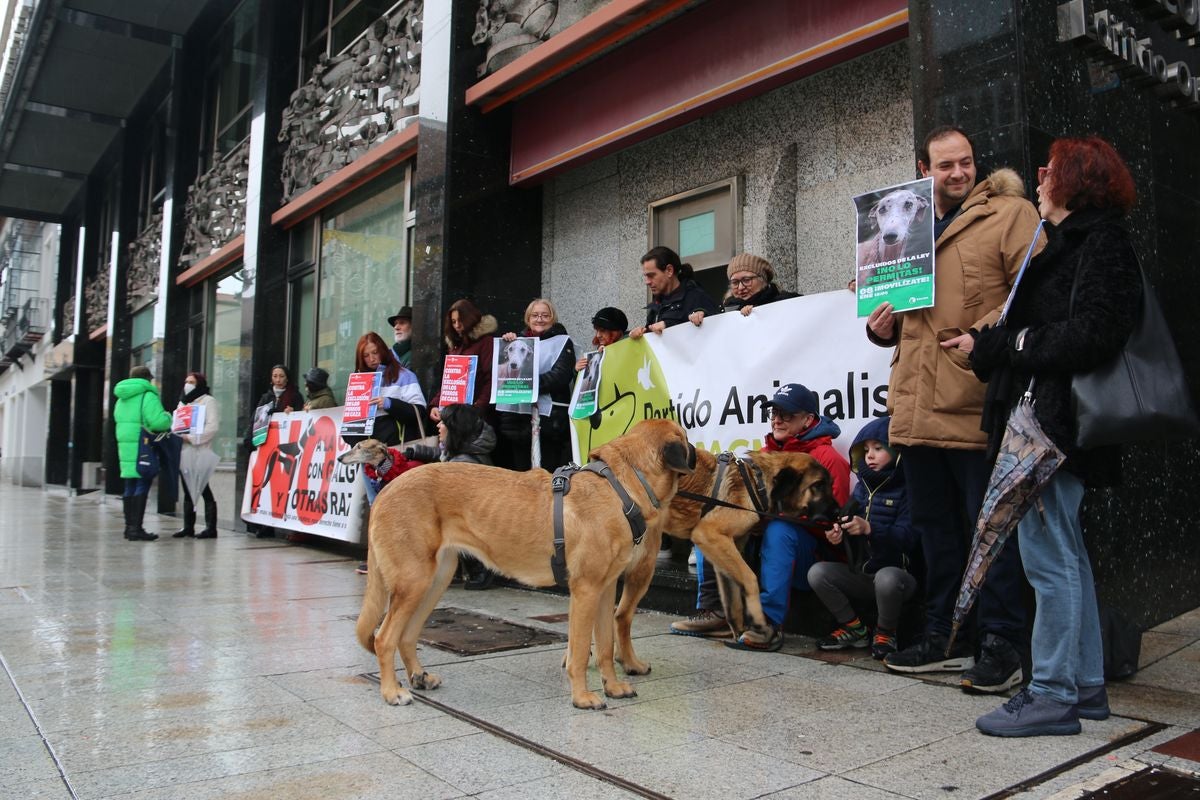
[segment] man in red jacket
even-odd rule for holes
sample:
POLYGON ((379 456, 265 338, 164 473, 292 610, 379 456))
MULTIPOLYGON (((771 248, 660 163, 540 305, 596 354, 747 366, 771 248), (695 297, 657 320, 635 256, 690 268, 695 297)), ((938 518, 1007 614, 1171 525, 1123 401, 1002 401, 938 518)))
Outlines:
MULTIPOLYGON (((761 600, 764 613, 773 628, 766 638, 751 631, 725 644, 733 649, 778 651, 783 643, 782 625, 785 618, 792 587, 808 591, 807 575, 809 568, 817 561, 818 547, 823 539, 799 527, 780 520, 771 520, 764 531, 761 555, 761 600)), ((824 466, 831 476, 833 496, 840 507, 846 504, 850 493, 850 469, 848 461, 834 449, 831 441, 840 434, 840 428, 831 420, 820 415, 817 395, 801 384, 791 383, 780 388, 770 402, 771 430, 764 442, 763 450, 771 452, 783 451, 808 453, 824 466)))

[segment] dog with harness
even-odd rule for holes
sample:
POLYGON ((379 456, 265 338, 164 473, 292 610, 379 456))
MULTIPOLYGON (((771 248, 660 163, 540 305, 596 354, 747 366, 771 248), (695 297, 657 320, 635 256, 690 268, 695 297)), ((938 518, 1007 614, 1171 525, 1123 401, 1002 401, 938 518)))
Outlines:
MULTIPOLYGON (((742 555, 747 541, 762 519, 777 518, 816 530, 827 529, 837 513, 829 472, 813 456, 804 453, 753 451, 739 457, 731 453, 714 454, 698 449, 695 470, 679 479, 679 487, 668 508, 668 518, 661 531, 694 542, 715 566, 722 601, 735 638, 748 629, 764 633, 769 627, 761 606, 758 579, 742 555)), ((646 674, 651 667, 635 655, 631 634, 633 616, 653 577, 661 532, 654 541, 643 545, 643 555, 651 547, 649 558, 637 561, 626 571, 624 586, 616 614, 617 658, 627 674, 646 674)))
POLYGON ((678 424, 669 420, 647 420, 589 454, 593 464, 572 474, 568 485, 560 475, 560 492, 554 492, 552 475, 541 470, 516 473, 498 468, 466 463, 436 463, 405 473, 382 489, 372 509, 368 542, 368 580, 357 627, 358 641, 379 659, 382 697, 390 704, 411 703, 411 694, 397 682, 394 659, 398 648, 412 689, 434 689, 441 679, 423 668, 416 652, 420 631, 451 580, 459 553, 469 553, 493 570, 531 586, 550 586, 563 579, 570 591, 567 669, 574 706, 592 709, 605 708, 604 698, 587 688, 587 667, 592 636, 606 697, 634 697, 633 686, 617 677, 614 666, 614 609, 617 581, 633 561, 654 557, 680 477, 695 469, 697 454, 678 424))

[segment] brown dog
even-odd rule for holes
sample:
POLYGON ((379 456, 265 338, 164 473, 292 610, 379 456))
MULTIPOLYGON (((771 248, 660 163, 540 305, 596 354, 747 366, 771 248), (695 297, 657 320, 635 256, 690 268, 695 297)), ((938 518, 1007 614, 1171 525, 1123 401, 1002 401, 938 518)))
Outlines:
MULTIPOLYGON (((474 464, 441 462, 408 472, 382 489, 371 509, 367 587, 357 625, 358 641, 379 658, 382 696, 390 704, 407 704, 412 697, 395 679, 394 655, 398 647, 412 688, 433 689, 441 683, 439 677, 424 670, 417 657, 417 642, 421 629, 451 580, 459 552, 469 553, 494 570, 532 586, 554 585, 551 474, 541 470, 518 473, 474 464)), ((628 433, 594 450, 589 457, 604 461, 643 513, 648 533, 636 547, 620 499, 605 477, 587 472, 575 474, 563 502, 563 522, 569 591, 568 673, 575 707, 604 708, 604 700, 586 687, 586 671, 593 631, 604 691, 608 697, 634 697, 632 685, 617 678, 613 664, 613 614, 617 580, 633 559, 648 551, 652 564, 680 474, 692 471, 697 456, 680 426, 669 420, 650 420, 634 426, 628 433), (639 471, 662 507, 657 507, 638 478, 639 471)))
MULTIPOLYGON (((748 628, 766 636, 770 626, 762 612, 757 578, 740 554, 747 537, 761 518, 754 512, 715 506, 702 517, 703 502, 675 496, 663 531, 694 542, 714 565, 726 613, 735 637, 748 628)), ((826 469, 813 457, 803 453, 754 451, 742 456, 761 470, 772 513, 811 518, 832 517, 838 506, 832 495, 832 481, 826 469)), ((626 572, 620 604, 616 612, 617 658, 627 674, 647 674, 651 667, 636 656, 630 634, 633 616, 653 577, 658 546, 654 542, 626 572)), ((695 470, 680 479, 678 490, 712 497, 717 471, 717 459, 710 451, 698 450, 695 470)), ((717 498, 748 509, 754 507, 748 490, 735 464, 725 470, 717 498)))

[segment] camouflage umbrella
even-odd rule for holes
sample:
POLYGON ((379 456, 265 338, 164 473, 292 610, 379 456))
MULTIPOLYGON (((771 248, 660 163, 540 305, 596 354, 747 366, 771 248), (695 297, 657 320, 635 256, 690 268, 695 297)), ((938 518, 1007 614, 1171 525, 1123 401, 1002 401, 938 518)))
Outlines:
POLYGON ((1010 414, 976 524, 973 544, 954 609, 947 653, 953 645, 957 634, 973 605, 992 563, 998 556, 1012 530, 1037 499, 1037 495, 1065 460, 1065 455, 1044 433, 1034 414, 1031 384, 1021 400, 1010 414))

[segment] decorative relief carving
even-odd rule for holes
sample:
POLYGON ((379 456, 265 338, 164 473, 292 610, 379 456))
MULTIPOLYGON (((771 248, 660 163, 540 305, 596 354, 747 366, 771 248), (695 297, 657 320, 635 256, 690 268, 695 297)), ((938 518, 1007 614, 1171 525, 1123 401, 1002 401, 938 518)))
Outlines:
POLYGON ((107 307, 109 292, 109 274, 107 269, 103 269, 97 275, 85 280, 85 307, 87 326, 87 332, 91 333, 103 327, 107 322, 107 307))
POLYGON ((245 206, 248 174, 249 144, 248 138, 217 162, 190 187, 184 213, 186 227, 180 257, 180 266, 184 270, 211 254, 243 232, 245 220, 245 206))
MULTIPOLYGON (((481 77, 508 64, 549 38, 549 32, 558 17, 559 0, 479 0, 479 7, 476 14, 476 28, 471 38, 474 44, 487 46, 484 62, 477 68, 477 74, 481 77)), ((584 3, 588 8, 585 13, 596 3, 584 3)))
POLYGON ((72 294, 64 303, 62 310, 62 317, 61 330, 64 336, 73 335, 74 331, 76 297, 72 294))
POLYGON ((157 296, 158 290, 161 250, 163 217, 161 208, 155 210, 144 229, 128 246, 129 254, 129 263, 127 275, 127 303, 130 310, 136 310, 157 296))
POLYGON ((416 118, 420 77, 421 33, 423 0, 412 0, 396 7, 391 14, 378 20, 345 52, 319 60, 309 80, 292 94, 289 106, 284 112, 278 140, 287 144, 282 167, 283 199, 285 203, 359 157, 416 118))

